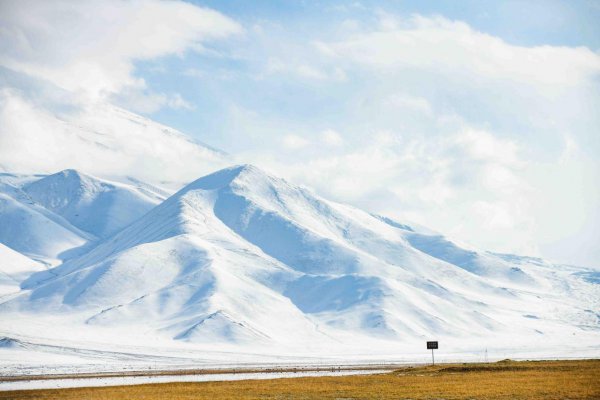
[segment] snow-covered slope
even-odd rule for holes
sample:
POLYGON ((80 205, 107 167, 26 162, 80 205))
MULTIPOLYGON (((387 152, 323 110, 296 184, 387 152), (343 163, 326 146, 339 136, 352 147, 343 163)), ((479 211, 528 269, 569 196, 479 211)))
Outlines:
POLYGON ((36 203, 61 216, 75 226, 98 237, 103 238, 113 234, 144 214, 164 199, 162 193, 157 193, 147 189, 143 190, 137 187, 104 180, 90 176, 74 170, 65 170, 27 184, 21 188, 36 203))
POLYGON ((137 180, 126 183, 113 182, 94 177, 75 170, 67 170, 51 175, 20 175, 4 173, 0 175, 0 242, 13 249, 45 264, 57 265, 90 249, 101 239, 111 235, 137 219, 163 200, 167 195, 160 189, 137 180))
MULTIPOLYGON (((16 322, 13 332, 29 334, 31 328, 20 317, 31 314, 38 321, 57 318, 66 326, 77 326, 81 341, 107 329, 120 331, 118 341, 148 341, 150 337, 166 346, 182 345, 216 350, 228 346, 249 350, 262 346, 283 346, 288 351, 309 352, 316 348, 359 352, 374 348, 394 348, 430 337, 442 338, 451 343, 483 342, 490 346, 526 346, 543 340, 550 347, 576 334, 581 348, 590 348, 600 335, 600 291, 594 270, 554 266, 548 263, 464 249, 440 235, 320 198, 307 190, 270 175, 253 166, 243 165, 224 169, 194 181, 120 231, 95 246, 85 254, 70 259, 51 271, 35 273, 23 283, 23 292, 0 304, 0 315, 16 322)), ((43 188, 41 195, 53 192, 43 188)))
POLYGON ((32 202, 26 203, 0 192, 0 242, 17 251, 37 260, 42 260, 52 264, 56 263, 60 259, 64 259, 69 251, 85 245, 90 238, 85 233, 78 230, 61 217, 48 211, 32 202))
POLYGON ((11 293, 15 293, 19 291, 21 282, 27 278, 33 273, 45 270, 45 266, 23 255, 0 243, 0 296, 11 293))
POLYGON ((294 272, 235 235, 211 213, 210 198, 195 197, 194 191, 183 190, 131 225, 84 256, 66 263, 51 273, 35 275, 24 285, 36 287, 24 301, 21 309, 34 310, 85 310, 85 323, 90 324, 143 324, 168 333, 176 340, 198 342, 265 343, 269 341, 307 343, 317 338, 325 340, 323 335, 317 333, 314 324, 295 307, 291 301, 280 293, 284 281, 295 276, 294 272), (39 280, 50 279, 48 284, 37 287, 39 280), (56 280, 55 275, 65 275, 56 280))

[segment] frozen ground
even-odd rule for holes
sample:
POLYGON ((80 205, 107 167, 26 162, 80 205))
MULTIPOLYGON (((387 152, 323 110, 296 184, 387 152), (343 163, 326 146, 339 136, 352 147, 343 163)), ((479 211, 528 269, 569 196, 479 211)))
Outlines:
POLYGON ((38 389, 50 389, 84 387, 118 386, 123 385, 135 385, 155 383, 190 382, 226 381, 243 380, 277 379, 286 378, 310 377, 323 376, 342 376, 376 374, 389 372, 389 369, 374 370, 319 371, 274 372, 240 373, 181 375, 141 376, 115 377, 93 378, 60 379, 42 380, 33 380, 10 382, 4 382, 0 381, 0 391, 38 389))
MULTIPOLYGON (((361 348, 364 344, 359 343, 354 347, 321 348, 310 353, 302 349, 273 347, 267 348, 245 346, 224 348, 207 345, 201 347, 188 345, 175 346, 166 340, 162 343, 156 342, 152 347, 132 344, 115 345, 110 343, 61 340, 49 341, 45 338, 45 342, 20 342, 7 345, 6 341, 0 349, 0 376, 19 376, 149 371, 216 369, 295 368, 354 366, 375 366, 389 364, 418 364, 431 362, 431 352, 425 349, 425 343, 418 341, 403 343, 374 343, 371 349, 361 348)), ((474 362, 495 361, 503 359, 551 359, 600 358, 600 344, 596 342, 579 342, 575 339, 570 342, 534 342, 520 341, 497 337, 495 341, 489 339, 477 340, 440 340, 440 349, 435 351, 435 360, 441 362, 474 362)))

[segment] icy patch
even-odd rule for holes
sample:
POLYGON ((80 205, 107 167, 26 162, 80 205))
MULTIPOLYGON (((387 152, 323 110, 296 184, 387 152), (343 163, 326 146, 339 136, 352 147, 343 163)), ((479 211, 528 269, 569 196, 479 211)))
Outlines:
POLYGON ((149 384, 160 383, 185 382, 207 382, 230 381, 275 379, 312 377, 367 375, 389 373, 391 370, 346 370, 344 371, 307 371, 285 372, 235 373, 196 375, 180 375, 140 376, 96 378, 56 379, 9 382, 4 382, 0 381, 0 391, 43 389, 57 389, 81 387, 94 387, 149 384))

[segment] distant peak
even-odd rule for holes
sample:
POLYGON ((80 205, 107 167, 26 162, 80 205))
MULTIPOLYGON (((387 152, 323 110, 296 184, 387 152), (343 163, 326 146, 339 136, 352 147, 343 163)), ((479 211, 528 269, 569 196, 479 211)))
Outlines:
POLYGON ((66 169, 59 172, 49 175, 45 179, 51 179, 62 178, 70 180, 75 180, 81 182, 87 182, 96 184, 101 183, 105 183, 104 180, 75 169, 66 169))
POLYGON ((26 191, 37 190, 46 191, 50 188, 63 188, 59 190, 78 190, 93 191, 102 184, 102 181, 97 178, 90 176, 75 169, 66 169, 61 171, 44 177, 25 186, 26 191))
POLYGON ((252 176, 259 179, 268 177, 268 174, 256 166, 249 164, 242 164, 225 168, 200 178, 186 186, 182 191, 197 189, 211 190, 227 186, 238 179, 243 176, 252 176))
POLYGON ((57 173, 50 175, 43 179, 50 182, 60 180, 64 180, 67 182, 72 182, 73 184, 84 185, 92 184, 100 180, 84 173, 75 169, 66 169, 57 173))
POLYGON ((235 171, 238 175, 245 172, 261 173, 264 174, 264 171, 252 164, 239 164, 223 169, 226 170, 230 170, 235 171))
POLYGON ((84 174, 74 169, 66 169, 56 173, 49 176, 59 176, 61 175, 67 177, 72 177, 81 178, 85 175, 84 174))

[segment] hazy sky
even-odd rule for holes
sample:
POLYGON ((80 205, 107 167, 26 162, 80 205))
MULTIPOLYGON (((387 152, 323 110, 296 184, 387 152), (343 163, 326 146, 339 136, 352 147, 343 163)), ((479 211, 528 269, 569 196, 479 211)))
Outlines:
POLYGON ((562 262, 600 267, 600 1, 353 1, 250 1, 162 2, 155 0, 78 2, 1 0, 0 5, 0 69, 4 102, 24 87, 35 87, 38 95, 46 84, 61 91, 60 101, 44 91, 43 107, 56 107, 58 103, 111 102, 164 123, 231 154, 236 162, 251 162, 308 187, 327 197, 435 229, 461 241, 489 250, 544 256, 562 262))

